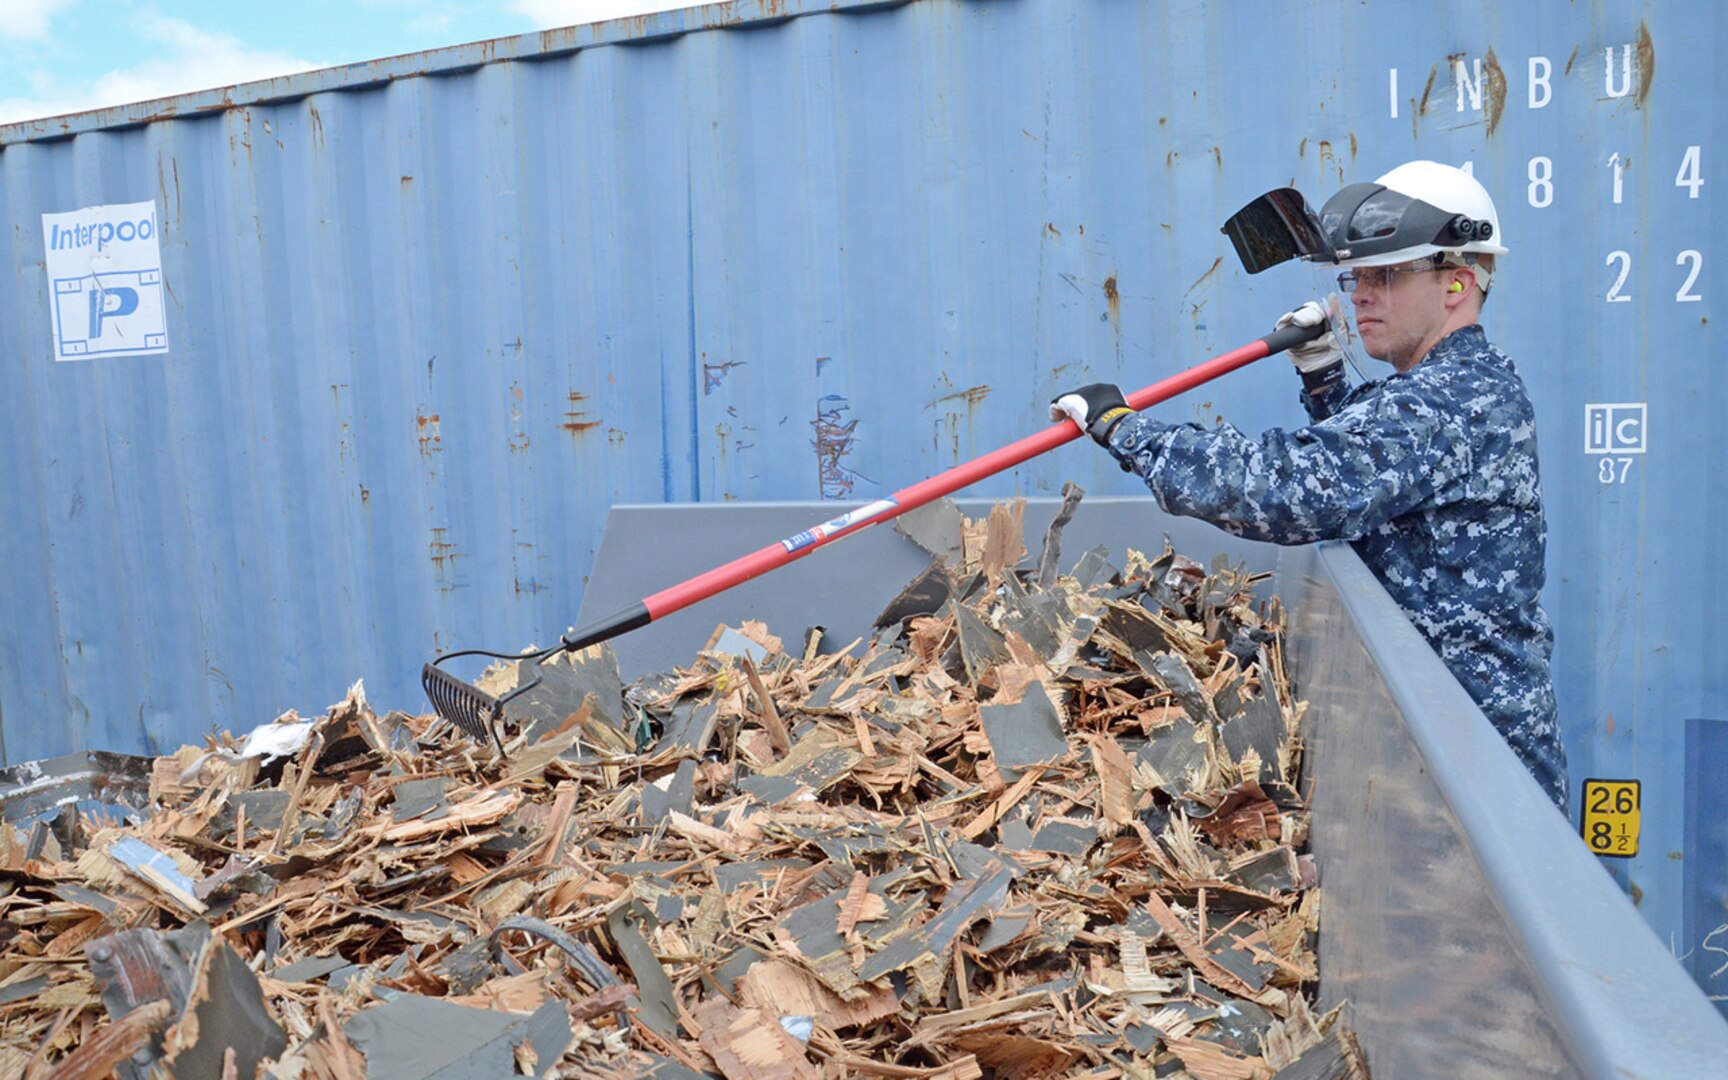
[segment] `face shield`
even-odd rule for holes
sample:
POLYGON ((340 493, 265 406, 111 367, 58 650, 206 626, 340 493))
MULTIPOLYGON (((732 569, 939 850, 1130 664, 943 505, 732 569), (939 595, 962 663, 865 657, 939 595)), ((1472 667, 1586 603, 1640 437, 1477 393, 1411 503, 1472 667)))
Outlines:
POLYGON ((1221 230, 1231 241, 1246 271, 1253 275, 1294 258, 1315 261, 1335 262, 1331 247, 1326 241, 1320 221, 1301 194, 1295 188, 1281 188, 1258 197, 1229 218, 1221 230))
POLYGON ((1258 197, 1229 218, 1221 231, 1230 238, 1245 269, 1253 275, 1290 259, 1349 266, 1382 266, 1411 261, 1421 257, 1490 241, 1493 235, 1493 224, 1446 211, 1378 184, 1358 183, 1339 190, 1317 214, 1294 188, 1278 189, 1258 197))

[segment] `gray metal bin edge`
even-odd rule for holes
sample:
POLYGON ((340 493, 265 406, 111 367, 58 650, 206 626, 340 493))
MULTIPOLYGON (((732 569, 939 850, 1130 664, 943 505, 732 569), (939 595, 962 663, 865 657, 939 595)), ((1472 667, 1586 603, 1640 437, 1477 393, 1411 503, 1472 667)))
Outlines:
POLYGON ((1322 991, 1329 1002, 1360 986, 1379 992, 1352 1000, 1355 1026, 1381 1076, 1568 1075, 1673 1079, 1728 1076, 1728 1024, 1678 964, 1373 575, 1347 545, 1329 544, 1284 552, 1278 585, 1293 614, 1288 645, 1300 695, 1308 699, 1315 824, 1314 849, 1323 884, 1322 991), (1395 942, 1401 934, 1409 955, 1352 955, 1351 942, 1395 942), (1462 922, 1463 926, 1412 926, 1412 913, 1462 922), (1419 895, 1398 904, 1400 882, 1419 895), (1480 895, 1470 895, 1472 870, 1480 876, 1480 895), (1450 843, 1474 865, 1446 855, 1450 843), (1451 1028, 1451 1038, 1434 1040, 1435 1030, 1451 1028), (1403 756, 1398 768, 1375 767, 1403 756), (1421 954, 1423 942, 1444 946, 1421 954))

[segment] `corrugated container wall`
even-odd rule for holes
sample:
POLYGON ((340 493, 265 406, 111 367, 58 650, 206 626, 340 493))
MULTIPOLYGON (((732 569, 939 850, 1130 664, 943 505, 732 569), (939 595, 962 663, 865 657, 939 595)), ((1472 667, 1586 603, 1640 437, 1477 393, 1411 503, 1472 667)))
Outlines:
MULTIPOLYGON (((1708 933, 1728 921, 1724 779, 1706 749, 1723 744, 1728 497, 1724 378, 1708 326, 1719 294, 1723 6, 1672 2, 1383 4, 925 0, 901 5, 761 0, 484 43, 0 130, 0 213, 11 286, 0 293, 0 361, 8 407, 0 431, 0 761, 91 747, 145 752, 332 702, 359 676, 380 705, 418 708, 417 669, 436 649, 548 642, 574 618, 608 507, 619 502, 872 498, 1040 427, 1053 392, 1097 379, 1138 386, 1265 332, 1279 313, 1328 286, 1320 274, 1290 267, 1247 279, 1216 227, 1263 189, 1294 182, 1315 199, 1416 156, 1468 164, 1496 196, 1509 248, 1486 319, 1527 380, 1538 412, 1551 534, 1547 602, 1558 626, 1557 680, 1575 777, 1642 781, 1640 854, 1612 865, 1655 925, 1719 993, 1708 933), (55 274, 72 211, 143 203, 161 254, 158 270, 100 292, 55 274), (66 352, 146 318, 123 355, 66 352)), ((1161 415, 1256 430, 1301 422, 1293 375, 1277 359, 1160 408, 1161 415)), ((981 486, 980 496, 1054 492, 1070 477, 1097 494, 1135 491, 1104 454, 1076 445, 981 486)), ((704 567, 666 566, 667 583, 704 567)))

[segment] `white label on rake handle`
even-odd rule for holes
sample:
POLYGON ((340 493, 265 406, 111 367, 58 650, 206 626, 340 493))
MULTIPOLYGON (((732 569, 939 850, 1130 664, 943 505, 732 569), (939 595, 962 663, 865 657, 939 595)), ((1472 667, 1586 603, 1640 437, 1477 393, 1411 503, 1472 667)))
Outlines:
POLYGON ((836 534, 868 521, 898 506, 897 500, 889 497, 853 510, 846 514, 781 541, 781 546, 789 553, 814 545, 836 534))

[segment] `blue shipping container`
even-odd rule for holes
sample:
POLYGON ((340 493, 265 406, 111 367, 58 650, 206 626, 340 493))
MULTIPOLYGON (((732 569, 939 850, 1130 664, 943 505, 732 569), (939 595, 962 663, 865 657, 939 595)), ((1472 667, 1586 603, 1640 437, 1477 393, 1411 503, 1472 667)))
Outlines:
MULTIPOLYGON (((1716 993, 1728 906, 1723 731, 1728 429, 1722 371, 1708 345, 1720 254, 1714 166, 1724 87, 1722 7, 1679 3, 1368 5, 1030 0, 868 3, 751 0, 431 52, 0 129, 0 217, 11 286, 0 293, 0 366, 10 407, 0 431, 0 762, 90 748, 143 752, 333 701, 361 675, 380 704, 418 708, 417 665, 442 647, 547 642, 574 618, 608 507, 617 502, 872 498, 1038 428, 1053 392, 1097 378, 1138 386, 1266 332, 1276 315, 1327 285, 1302 268, 1245 277, 1216 226, 1256 193, 1292 181, 1315 198, 1416 156, 1469 165, 1495 195, 1510 248, 1486 321, 1528 381, 1539 417, 1551 535, 1547 602, 1558 628, 1557 681, 1575 778, 1639 781, 1637 855, 1610 864, 1658 930, 1716 993)), ((1275 360, 1161 407, 1161 415, 1256 429, 1301 422, 1293 377, 1275 360)), ((1135 490, 1104 455, 1077 445, 981 486, 977 496, 1054 493, 1070 477, 1100 495, 1135 490)), ((666 566, 667 583, 704 567, 666 566)))

